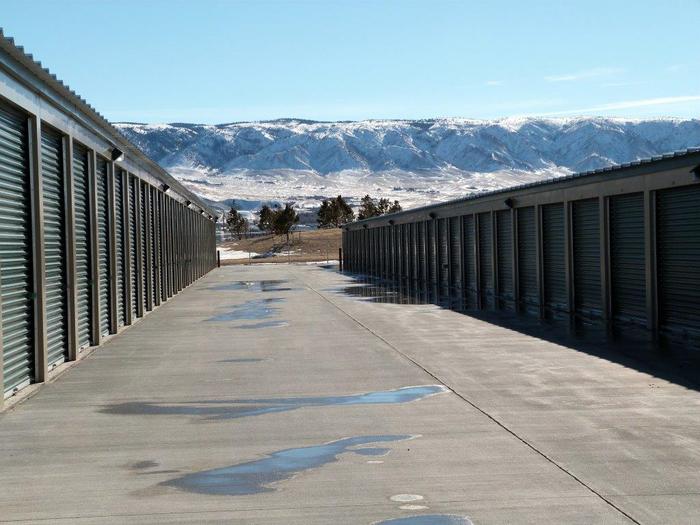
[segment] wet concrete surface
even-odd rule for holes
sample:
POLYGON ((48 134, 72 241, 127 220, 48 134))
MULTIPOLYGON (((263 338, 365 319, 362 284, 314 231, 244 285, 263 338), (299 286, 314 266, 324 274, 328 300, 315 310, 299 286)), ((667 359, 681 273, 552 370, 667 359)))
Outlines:
POLYGON ((103 413, 126 415, 175 415, 198 416, 208 420, 231 419, 283 412, 312 407, 367 405, 379 405, 407 403, 421 400, 448 391, 443 385, 428 385, 424 386, 405 387, 391 390, 341 396, 251 399, 215 400, 181 403, 127 402, 103 408, 103 413))
POLYGON ((472 525, 472 523, 467 517, 452 515, 445 515, 428 514, 424 515, 412 516, 381 521, 376 523, 376 525, 472 525))
POLYGON ((538 524, 692 523, 700 513, 700 396, 697 390, 671 378, 561 340, 490 320, 425 304, 373 301, 346 295, 341 290, 358 285, 353 277, 310 265, 265 265, 257 267, 229 266, 213 272, 113 339, 22 404, 0 416, 0 522, 94 524, 210 523, 284 525, 371 524, 391 520, 468 519, 475 524, 538 524), (285 298, 268 306, 279 310, 265 320, 205 321, 264 298, 285 298), (212 290, 235 282, 280 281, 275 286, 289 291, 212 290), (402 389, 418 385, 445 389, 407 402, 394 402, 402 389), (282 329, 236 329, 236 326, 269 322, 288 322, 282 329), (354 438, 416 436, 410 440, 348 442, 354 438), (111 412, 110 407, 135 408, 111 412), (315 448, 333 444, 333 450, 315 448))
POLYGON ((245 320, 261 320, 276 316, 280 310, 272 305, 282 303, 284 298, 260 298, 246 301, 242 304, 234 306, 228 311, 206 319, 207 322, 225 322, 245 320))
POLYGON ((246 291, 254 293, 261 292, 270 292, 293 291, 298 289, 282 285, 287 284, 288 280, 252 280, 250 281, 235 281, 210 287, 209 290, 222 291, 246 291))
POLYGON ((319 468, 329 463, 336 462, 341 454, 354 452, 364 455, 377 451, 386 454, 385 448, 367 448, 355 450, 351 447, 362 445, 408 440, 414 436, 404 435, 379 435, 377 436, 361 436, 341 439, 321 445, 283 450, 271 454, 266 458, 236 465, 193 473, 163 483, 164 486, 175 487, 185 491, 216 495, 241 496, 273 491, 272 485, 288 479, 303 471, 319 468))

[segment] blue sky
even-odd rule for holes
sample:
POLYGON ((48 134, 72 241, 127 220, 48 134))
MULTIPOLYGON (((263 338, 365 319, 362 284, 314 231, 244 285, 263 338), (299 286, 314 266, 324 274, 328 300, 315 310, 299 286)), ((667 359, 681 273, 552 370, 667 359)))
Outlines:
POLYGON ((566 116, 576 115, 700 117, 700 0, 464 1, 373 1, 61 0, 1 0, 0 27, 112 121, 217 123, 290 117, 330 120, 449 117, 494 118, 521 115, 566 116))

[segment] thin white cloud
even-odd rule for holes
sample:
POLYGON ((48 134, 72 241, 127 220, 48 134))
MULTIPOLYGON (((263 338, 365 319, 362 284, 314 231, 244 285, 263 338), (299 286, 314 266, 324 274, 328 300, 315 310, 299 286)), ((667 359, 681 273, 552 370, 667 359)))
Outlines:
POLYGON ((501 80, 488 80, 490 81, 486 81, 485 84, 487 86, 500 86, 504 85, 504 82, 501 80))
POLYGON ((603 112, 615 110, 667 105, 688 102, 700 101, 700 95, 691 95, 687 96, 663 97, 645 99, 631 100, 615 102, 587 108, 561 111, 547 113, 544 115, 560 115, 579 114, 597 112, 603 112))
POLYGON ((620 68, 609 68, 595 68, 567 74, 545 76, 544 79, 549 82, 567 82, 604 76, 608 76, 624 72, 624 70, 620 68))

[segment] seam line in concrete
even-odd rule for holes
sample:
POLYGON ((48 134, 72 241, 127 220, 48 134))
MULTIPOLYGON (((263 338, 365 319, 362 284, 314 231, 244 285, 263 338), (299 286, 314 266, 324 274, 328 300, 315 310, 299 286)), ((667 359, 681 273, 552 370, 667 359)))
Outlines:
POLYGON ((337 309, 365 330, 383 342, 394 351, 429 375, 434 379, 448 388, 457 396, 511 435, 533 451, 577 482, 612 508, 627 518, 633 523, 637 525, 643 525, 639 521, 625 511, 581 479, 531 443, 522 437, 484 409, 480 407, 465 396, 457 391, 423 365, 399 349, 381 335, 370 328, 312 286, 305 282, 304 284, 317 295, 337 309))

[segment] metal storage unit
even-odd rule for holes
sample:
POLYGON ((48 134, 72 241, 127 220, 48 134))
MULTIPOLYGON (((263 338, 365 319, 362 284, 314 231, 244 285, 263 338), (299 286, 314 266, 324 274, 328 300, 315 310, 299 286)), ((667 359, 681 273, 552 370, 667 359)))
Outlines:
POLYGON ((146 183, 139 181, 140 193, 140 206, 139 213, 140 235, 140 254, 141 268, 139 272, 141 283, 140 297, 141 303, 141 315, 148 310, 148 298, 151 292, 150 281, 150 270, 148 262, 148 219, 147 206, 146 183))
POLYGON ((449 262, 450 266, 450 284, 451 290, 450 295, 455 300, 455 304, 461 308, 461 303, 463 294, 462 289, 462 269, 461 237, 461 221, 460 217, 450 217, 449 231, 450 245, 449 250, 450 258, 449 262))
POLYGON ((573 257, 574 302, 576 315, 585 318, 599 319, 602 315, 601 265, 600 258, 600 227, 598 198, 576 201, 572 203, 573 257))
POLYGON ((151 272, 151 298, 150 300, 151 308, 159 304, 157 287, 158 279, 158 249, 157 230, 156 213, 155 188, 147 186, 149 220, 149 251, 151 272))
POLYGON ((421 285, 425 284, 427 280, 427 263, 426 232, 426 222, 420 222, 416 224, 417 242, 417 254, 418 262, 417 271, 418 280, 421 285))
POLYGON ((442 300, 447 300, 450 296, 449 263, 450 259, 449 254, 449 239, 448 224, 446 219, 441 218, 437 220, 438 234, 438 274, 440 295, 442 300))
POLYGON ((10 393, 33 381, 34 376, 33 291, 31 216, 29 172, 28 132, 27 117, 0 105, 0 239, 0 289, 2 296, 2 337, 4 393, 10 393))
POLYGON ((426 243, 428 263, 428 271, 427 278, 431 287, 437 287, 438 283, 438 265, 436 239, 436 224, 435 220, 426 222, 426 231, 427 229, 426 243))
POLYGON ((65 361, 68 353, 67 314, 66 230, 65 221, 66 214, 64 164, 63 153, 63 140, 62 135, 44 127, 41 133, 41 165, 43 208, 44 255, 45 291, 45 315, 47 362, 49 369, 65 361))
POLYGON ((544 292, 544 306, 548 317, 559 317, 561 313, 568 313, 568 291, 566 279, 566 265, 564 206, 561 202, 542 206, 542 257, 543 267, 542 271, 544 292))
POLYGON ((475 240, 475 227, 473 214, 462 217, 462 227, 464 274, 465 308, 476 308, 478 305, 478 291, 475 240))
POLYGON ((108 193, 108 173, 107 162, 98 156, 96 164, 96 190, 98 249, 99 300, 99 320, 100 334, 104 336, 110 334, 111 296, 110 281, 111 277, 110 272, 110 205, 108 193))
POLYGON ((479 285, 481 305, 486 308, 495 308, 494 272, 493 269, 493 238, 492 217, 490 212, 478 214, 479 246, 479 285))
POLYGON ((144 260, 129 259, 130 254, 140 254, 141 224, 150 226, 150 282, 155 282, 156 304, 164 295, 164 248, 175 240, 164 236, 180 235, 177 259, 187 264, 187 274, 180 275, 182 283, 189 284, 215 266, 215 229, 211 209, 144 154, 85 101, 0 32, 0 214, 0 393, 0 411, 5 407, 4 400, 32 382, 45 382, 56 364, 79 359, 81 350, 134 319, 129 312, 132 289, 143 298, 144 260), (128 196, 127 171, 150 187, 152 217, 139 222, 140 186, 128 196), (166 228, 176 220, 175 213, 165 218, 163 205, 166 191, 173 208, 181 211, 178 230, 166 228))
POLYGON ((656 221, 658 313, 660 330, 667 334, 697 338, 700 334, 700 309, 699 305, 700 289, 700 185, 689 186, 658 191, 656 195, 656 221))
POLYGON ((90 195, 91 189, 88 154, 87 150, 78 144, 73 144, 73 199, 75 231, 74 236, 75 241, 76 293, 77 344, 80 349, 90 346, 92 342, 93 305, 92 290, 93 286, 91 261, 92 257, 92 245, 90 233, 91 216, 90 209, 90 195))
POLYGON ((646 301, 645 229, 644 218, 644 193, 637 193, 611 197, 609 201, 609 227, 611 291, 611 312, 613 320, 619 323, 631 323, 645 326, 647 322, 646 301))
POLYGON ((119 327, 126 324, 126 318, 127 302, 125 285, 126 265, 125 251, 126 247, 125 238, 125 232, 123 208, 124 196, 124 184, 123 182, 124 172, 118 168, 115 173, 114 182, 114 197, 115 203, 114 210, 115 244, 114 248, 116 273, 115 277, 116 283, 116 303, 117 325, 119 327))
POLYGON ((539 307, 538 266, 536 228, 536 217, 535 208, 531 206, 517 209, 518 269, 518 296, 521 310, 536 316, 539 312, 539 307))
POLYGON ((511 210, 501 210, 495 213, 497 232, 496 230, 497 244, 497 276, 499 308, 514 309, 513 257, 513 240, 512 217, 511 210))
POLYGON ((132 318, 140 314, 139 310, 141 283, 141 277, 139 272, 138 249, 139 238, 138 229, 138 182, 136 178, 129 174, 128 179, 128 199, 129 251, 131 282, 131 295, 129 302, 132 313, 132 318))

